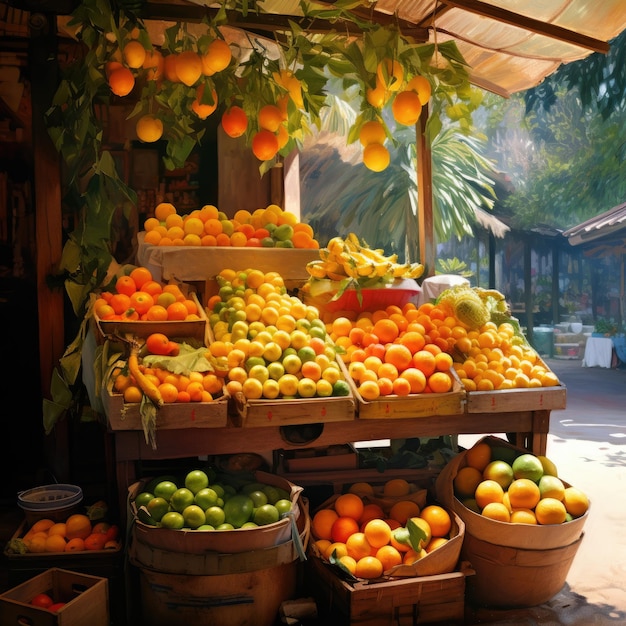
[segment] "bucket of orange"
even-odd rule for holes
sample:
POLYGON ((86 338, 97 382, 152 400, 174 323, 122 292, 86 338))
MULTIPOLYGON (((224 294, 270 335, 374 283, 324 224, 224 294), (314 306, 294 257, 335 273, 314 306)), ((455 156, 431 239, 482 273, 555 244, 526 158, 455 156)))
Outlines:
POLYGON ((589 500, 585 494, 559 477, 555 465, 546 456, 536 456, 497 437, 487 436, 454 457, 444 468, 436 480, 436 494, 438 499, 458 515, 465 523, 466 532, 462 550, 462 558, 469 561, 476 574, 468 581, 468 598, 472 603, 483 606, 512 608, 534 606, 547 601, 560 591, 584 535, 583 528, 588 516, 589 500))

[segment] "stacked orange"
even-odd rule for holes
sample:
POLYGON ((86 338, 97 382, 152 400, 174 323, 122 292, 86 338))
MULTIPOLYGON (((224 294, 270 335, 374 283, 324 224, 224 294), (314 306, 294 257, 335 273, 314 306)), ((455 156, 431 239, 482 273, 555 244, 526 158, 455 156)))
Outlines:
POLYGON ((426 505, 423 509, 414 501, 410 499, 411 485, 404 479, 390 479, 383 488, 386 497, 396 496, 389 510, 385 510, 378 504, 368 501, 367 495, 375 493, 368 483, 360 483, 337 497, 331 505, 320 509, 313 515, 311 527, 315 548, 324 560, 336 560, 353 575, 360 578, 371 579, 380 577, 397 565, 411 565, 447 542, 450 538, 452 523, 451 517, 445 509, 435 504, 426 505))
POLYGON ((115 279, 112 290, 103 290, 94 301, 93 310, 100 320, 149 321, 192 321, 201 319, 196 301, 184 294, 179 285, 175 284, 163 285, 153 279, 151 271, 147 267, 139 266, 132 269, 129 274, 124 274, 115 279))
POLYGON ((83 514, 72 514, 63 522, 59 522, 46 518, 36 521, 21 539, 28 553, 47 553, 70 552, 116 549, 120 547, 119 538, 119 526, 105 522, 99 522, 93 525, 89 517, 83 514))
POLYGON ((154 216, 145 220, 144 225, 145 232, 144 243, 161 246, 186 246, 265 247, 315 249, 319 248, 319 243, 315 238, 313 229, 309 224, 299 221, 295 214, 284 210, 276 204, 271 204, 264 208, 259 208, 251 212, 244 209, 238 210, 231 219, 213 205, 206 205, 185 215, 178 214, 175 206, 167 202, 163 202, 156 206, 154 216))
POLYGON ((353 320, 346 316, 338 317, 327 325, 330 337, 336 344, 360 395, 366 400, 371 401, 381 396, 404 396, 417 393, 445 393, 453 388, 453 358, 449 352, 454 345, 454 339, 467 331, 455 318, 445 315, 442 310, 430 304, 424 304, 419 307, 410 302, 401 307, 391 304, 384 309, 372 312, 362 312, 353 320))

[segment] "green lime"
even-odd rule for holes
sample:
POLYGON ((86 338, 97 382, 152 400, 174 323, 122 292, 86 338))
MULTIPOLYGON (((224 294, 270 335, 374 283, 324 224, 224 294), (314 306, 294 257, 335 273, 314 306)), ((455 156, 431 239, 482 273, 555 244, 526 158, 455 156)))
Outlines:
POLYGON ((221 507, 215 506, 211 506, 205 510, 205 517, 206 523, 216 528, 225 522, 225 515, 224 511, 221 507))
POLYGON ((155 497, 153 493, 146 491, 142 491, 135 499, 135 503, 138 508, 147 505, 147 503, 155 497))
POLYGON ((252 499, 246 494, 236 494, 226 500, 224 505, 225 521, 231 524, 236 528, 240 528, 244 523, 250 520, 254 509, 254 504, 252 499))
POLYGON ((185 510, 184 509, 194 503, 194 494, 188 489, 184 487, 176 490, 172 495, 170 499, 170 503, 173 509, 181 513, 185 510))
POLYGON ((185 521, 182 514, 178 512, 174 511, 169 511, 164 514, 160 521, 162 527, 170 529, 181 529, 185 526, 185 521))
POLYGON ((258 528, 258 524, 252 521, 251 521, 244 523, 241 527, 242 529, 249 528, 258 528))
POLYGON ((273 504, 266 504, 254 509, 252 520, 255 523, 260 526, 271 524, 279 521, 280 517, 278 510, 273 504))
POLYGON ((267 497, 268 503, 272 505, 282 497, 277 487, 270 485, 265 485, 262 490, 267 497))
POLYGON ((216 526, 215 530, 234 530, 235 528, 232 524, 228 523, 224 523, 217 526, 216 526))
POLYGON ((176 484, 172 481, 166 480, 158 483, 154 488, 153 492, 155 496, 165 498, 163 499, 169 500, 172 495, 178 488, 176 484))
POLYGON ((255 508, 262 506, 268 503, 268 499, 266 494, 260 490, 250 491, 247 495, 252 499, 255 508))
POLYGON ((169 505, 168 501, 161 497, 155 497, 145 506, 151 516, 155 521, 160 522, 162 518, 169 510, 169 505))
POLYGON ((278 511, 281 518, 286 514, 292 509, 292 503, 287 499, 283 498, 274 503, 274 505, 278 511))
POLYGON ((334 383, 333 388, 333 393, 332 395, 336 397, 341 396, 346 396, 350 395, 350 388, 348 384, 345 380, 339 380, 334 383))

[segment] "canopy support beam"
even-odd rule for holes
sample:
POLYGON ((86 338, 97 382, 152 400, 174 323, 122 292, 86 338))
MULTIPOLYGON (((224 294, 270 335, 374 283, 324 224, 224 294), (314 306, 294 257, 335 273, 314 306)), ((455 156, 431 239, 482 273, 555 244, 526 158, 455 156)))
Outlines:
POLYGON ((424 105, 416 127, 417 175, 418 201, 418 229, 420 262, 425 266, 424 278, 435 274, 436 249, 433 212, 432 175, 432 154, 426 136, 426 125, 428 118, 428 105, 424 105))

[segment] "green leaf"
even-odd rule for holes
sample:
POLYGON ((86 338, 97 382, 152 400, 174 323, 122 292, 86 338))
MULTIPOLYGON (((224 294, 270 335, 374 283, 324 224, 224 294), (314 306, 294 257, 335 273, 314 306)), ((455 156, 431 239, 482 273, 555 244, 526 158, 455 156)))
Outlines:
POLYGON ((428 538, 425 532, 410 518, 407 522, 406 526, 409 532, 409 538, 411 546, 413 549, 419 552, 421 546, 425 544, 428 538))

